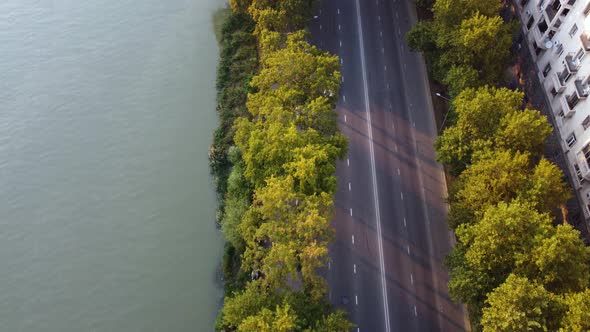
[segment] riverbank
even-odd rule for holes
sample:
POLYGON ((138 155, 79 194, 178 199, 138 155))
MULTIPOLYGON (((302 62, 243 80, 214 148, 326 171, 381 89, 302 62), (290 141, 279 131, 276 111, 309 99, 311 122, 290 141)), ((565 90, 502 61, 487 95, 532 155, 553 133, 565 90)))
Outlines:
MULTIPOLYGON (((223 217, 232 219, 234 223, 240 219, 250 203, 236 202, 230 197, 229 209, 226 210, 228 195, 228 180, 232 169, 238 160, 230 158, 230 149, 234 144, 234 134, 233 125, 236 118, 246 115, 246 104, 249 82, 258 67, 256 40, 253 35, 254 23, 248 15, 234 13, 229 9, 224 13, 218 14, 216 25, 220 25, 218 32, 220 47, 220 56, 216 82, 217 94, 217 106, 216 110, 219 118, 219 126, 215 131, 212 144, 209 150, 209 159, 218 201, 218 206, 216 214, 216 223, 223 231, 222 222, 223 217)), ((236 247, 228 240, 225 244, 222 265, 225 295, 243 288, 248 276, 240 273, 240 259, 243 249, 236 247)))

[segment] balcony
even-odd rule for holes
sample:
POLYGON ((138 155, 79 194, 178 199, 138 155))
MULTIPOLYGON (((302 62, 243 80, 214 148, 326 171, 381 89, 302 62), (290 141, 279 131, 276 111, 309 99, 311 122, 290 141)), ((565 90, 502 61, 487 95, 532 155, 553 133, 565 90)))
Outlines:
MULTIPOLYGON (((572 103, 572 95, 568 95, 570 96, 564 96, 560 98, 561 109, 562 109, 564 118, 568 118, 571 117, 575 112, 574 108, 577 103, 578 102, 572 103)), ((574 99, 577 99, 577 95, 576 98, 574 99)))
POLYGON ((587 98, 590 93, 590 86, 586 80, 585 84, 584 81, 580 79, 576 79, 574 83, 575 83, 575 89, 578 99, 583 100, 587 98))
POLYGON ((545 8, 545 13, 547 17, 549 22, 552 22, 560 8, 561 8, 561 4, 559 0, 555 0, 552 4, 547 5, 545 8))
POLYGON ((568 70, 564 68, 565 69, 560 72, 556 72, 552 74, 552 80, 554 84, 555 89, 558 93, 562 93, 565 89, 566 87, 565 85, 567 81, 571 75, 568 71, 568 70))
POLYGON ((572 74, 574 74, 578 72, 580 66, 579 61, 573 59, 575 55, 573 53, 569 53, 565 58, 564 62, 566 66, 566 69, 572 74))
POLYGON ((581 150, 576 153, 576 155, 577 163, 579 167, 579 172, 577 172, 578 175, 587 180, 590 180, 590 169, 589 165, 590 159, 590 144, 586 144, 581 150))
POLYGON ((551 39, 545 35, 545 33, 540 31, 538 26, 534 27, 529 31, 531 31, 533 36, 533 40, 534 40, 540 49, 546 50, 547 48, 552 46, 551 41, 551 39))
POLYGON ((585 31, 581 33, 580 37, 582 45, 585 51, 590 51, 590 31, 585 31))

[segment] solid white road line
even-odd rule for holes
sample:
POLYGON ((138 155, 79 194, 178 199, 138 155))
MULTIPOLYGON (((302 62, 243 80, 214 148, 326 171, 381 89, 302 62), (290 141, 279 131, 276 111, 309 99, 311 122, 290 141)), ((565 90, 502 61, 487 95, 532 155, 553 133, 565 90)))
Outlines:
POLYGON ((356 274, 357 273, 356 270, 356 264, 353 264, 353 273, 356 274))
POLYGON ((349 181, 348 186, 349 191, 351 191, 351 184, 349 181))
POLYGON ((358 297, 355 293, 355 303, 358 307, 358 297))
POLYGON ((412 285, 414 285, 414 282, 413 275, 414 274, 410 273, 410 280, 412 285))
POLYGON ((347 165, 349 168, 350 165, 350 161, 347 157, 347 165))
POLYGON ((351 240, 352 238, 352 244, 356 243, 355 242, 354 236, 353 234, 351 240))
POLYGON ((398 167, 397 172, 398 176, 402 175, 401 174, 401 172, 399 168, 398 167))
POLYGON ((380 215, 376 175, 376 171, 373 141, 369 97, 365 58, 364 40, 360 11, 360 1, 356 0, 356 8, 358 35, 361 59, 362 74, 365 106, 365 111, 367 114, 367 123, 370 146, 370 155, 373 190, 373 195, 376 217, 376 224, 378 241, 379 261, 381 277, 381 288, 383 300, 385 328, 385 332, 391 332, 389 313, 389 309, 387 293, 387 287, 385 273, 383 246, 380 215))
POLYGON ((403 222, 404 222, 404 226, 407 227, 407 222, 406 217, 404 217, 403 222))
POLYGON ((400 192, 401 199, 403 202, 404 198, 403 192, 400 192))
POLYGON ((417 318, 417 308, 415 304, 414 307, 414 314, 417 318))
POLYGON ((410 247, 411 246, 407 245, 407 250, 409 256, 410 253, 410 247))
POLYGON ((345 124, 347 121, 347 116, 345 113, 344 118, 345 124))
POLYGON ((346 97, 347 96, 343 95, 343 101, 346 102, 346 97))
POLYGON ((350 216, 352 216, 352 208, 350 208, 350 216))

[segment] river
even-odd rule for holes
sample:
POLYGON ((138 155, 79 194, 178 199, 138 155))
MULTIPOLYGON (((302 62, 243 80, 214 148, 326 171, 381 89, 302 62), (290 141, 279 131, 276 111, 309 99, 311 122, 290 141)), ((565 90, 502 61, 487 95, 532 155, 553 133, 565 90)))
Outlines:
POLYGON ((77 331, 211 331, 222 292, 216 280, 216 271, 222 252, 222 240, 214 225, 215 199, 208 168, 207 151, 216 124, 214 84, 218 50, 212 27, 213 13, 225 3, 221 0, 115 0, 93 1, 55 0, 2 0, 0 7, 0 331, 77 331))

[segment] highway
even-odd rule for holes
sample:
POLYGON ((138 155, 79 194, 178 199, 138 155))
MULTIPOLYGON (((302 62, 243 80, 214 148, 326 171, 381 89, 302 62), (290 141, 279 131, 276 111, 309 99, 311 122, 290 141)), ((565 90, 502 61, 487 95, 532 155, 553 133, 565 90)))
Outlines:
POLYGON ((342 66, 342 86, 337 107, 339 126, 349 140, 349 154, 336 166, 339 184, 335 199, 336 213, 333 223, 337 236, 330 250, 330 263, 324 272, 328 281, 330 303, 348 311, 351 321, 358 326, 353 331, 466 331, 466 323, 462 306, 453 303, 448 294, 447 284, 448 276, 442 264, 443 257, 451 250, 452 236, 445 222, 447 207, 445 202, 446 188, 442 167, 436 163, 433 143, 437 133, 424 63, 420 55, 409 51, 404 35, 416 20, 414 4, 409 0, 322 0, 315 19, 310 24, 311 39, 315 45, 340 57, 342 66))

